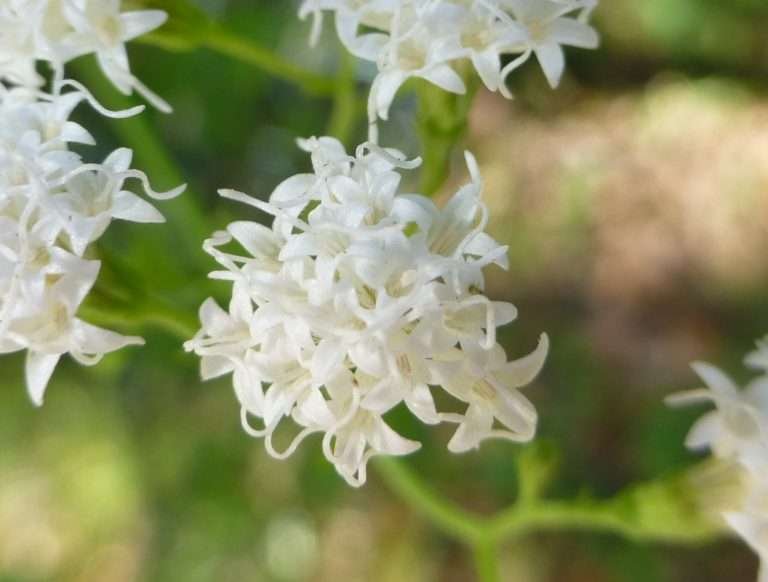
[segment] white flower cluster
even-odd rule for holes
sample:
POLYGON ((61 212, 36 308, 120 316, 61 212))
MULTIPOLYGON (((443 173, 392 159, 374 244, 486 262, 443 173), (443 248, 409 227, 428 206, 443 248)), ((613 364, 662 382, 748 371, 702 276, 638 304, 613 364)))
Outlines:
POLYGON ((221 191, 222 196, 250 204, 275 216, 271 229, 254 222, 234 222, 205 243, 205 248, 224 269, 210 276, 232 282, 232 299, 226 311, 210 298, 201 308, 202 330, 185 346, 202 357, 202 375, 207 379, 232 373, 246 431, 264 438, 268 452, 279 459, 290 455, 308 434, 322 433, 324 454, 350 484, 359 485, 366 480, 366 463, 373 455, 403 455, 418 449, 419 443, 400 437, 381 417, 402 402, 424 424, 447 422, 459 424, 448 446, 454 453, 468 450, 495 436, 523 442, 535 436, 536 410, 517 389, 531 382, 542 366, 549 346, 545 335, 532 354, 510 362, 496 340, 496 327, 514 321, 517 312, 511 304, 491 301, 483 293, 483 268, 492 264, 506 267, 506 250, 484 232, 487 216, 481 197, 482 183, 473 157, 466 155, 473 181, 459 190, 442 209, 422 195, 398 193, 401 179, 398 169, 415 167, 418 162, 406 162, 400 152, 364 143, 352 157, 335 138, 302 140, 300 146, 311 154, 314 172, 291 177, 278 186, 266 203, 234 191, 221 191), (290 417, 299 432, 285 451, 277 452, 272 441, 279 424, 290 417), (463 413, 438 412, 434 396, 438 387, 465 404, 463 413))
POLYGON ((668 401, 674 404, 713 402, 717 408, 698 420, 689 433, 686 442, 687 446, 694 449, 710 449, 716 458, 725 461, 733 474, 733 480, 740 482, 737 499, 728 501, 723 516, 728 525, 752 547, 761 559, 760 582, 768 582, 768 467, 768 337, 758 343, 758 349, 747 356, 745 364, 762 372, 741 391, 731 379, 717 368, 703 363, 696 363, 692 366, 709 388, 673 395, 668 401))
POLYGON ((135 90, 161 111, 170 112, 170 107, 131 73, 125 43, 162 25, 168 17, 164 11, 148 10, 121 12, 121 0, 3 0, 0 4, 0 81, 28 87, 42 87, 45 80, 37 71, 37 64, 44 61, 50 66, 56 79, 63 79, 65 63, 87 54, 94 54, 102 71, 121 92, 128 94, 135 90))
POLYGON ((179 194, 184 187, 165 193, 153 192, 144 173, 130 168, 132 151, 118 148, 101 163, 87 163, 70 147, 95 144, 90 132, 70 119, 73 110, 85 100, 105 116, 120 117, 139 113, 143 107, 113 113, 100 106, 82 85, 64 79, 63 63, 86 53, 95 53, 104 72, 124 92, 136 88, 163 107, 167 107, 130 74, 123 42, 162 23, 165 14, 154 11, 120 13, 117 0, 5 0, 0 6, 0 354, 27 350, 26 373, 28 393, 35 404, 42 404, 44 391, 59 360, 65 353, 86 366, 95 364, 103 354, 143 340, 117 334, 86 323, 77 317, 77 312, 96 279, 101 264, 87 258, 87 248, 103 234, 113 218, 138 222, 163 222, 163 218, 155 208, 127 189, 128 180, 137 180, 152 198, 168 198, 179 194), (53 72, 49 93, 42 89, 45 81, 35 69, 40 61, 47 62, 53 72))
POLYGON ((511 97, 506 85, 507 77, 533 55, 537 58, 549 83, 553 88, 558 85, 565 67, 563 45, 596 49, 599 35, 586 23, 598 0, 304 0, 300 10, 302 18, 314 14, 313 41, 319 36, 323 11, 334 11, 337 34, 346 48, 357 57, 377 64, 379 73, 373 84, 369 101, 371 120, 386 119, 395 94, 405 81, 414 77, 423 78, 447 91, 460 94, 467 90, 456 66, 459 61, 469 60, 488 89, 511 97), (515 56, 508 62, 503 64, 503 55, 515 56))

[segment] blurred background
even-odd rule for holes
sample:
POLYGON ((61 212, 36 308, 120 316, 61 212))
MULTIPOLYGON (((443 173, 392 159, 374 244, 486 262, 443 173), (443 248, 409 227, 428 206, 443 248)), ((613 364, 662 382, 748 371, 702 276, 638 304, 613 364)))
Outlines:
MULTIPOLYGON (((510 246, 511 270, 488 272, 490 296, 516 303, 522 316, 500 336, 511 356, 528 352, 543 329, 554 339, 546 372, 526 391, 541 414, 540 438, 561 450, 562 466, 553 495, 610 495, 632 481, 673 473, 696 461, 681 443, 698 410, 670 411, 661 402, 665 393, 697 386, 689 361, 707 359, 746 380, 741 358, 768 329, 768 9, 764 0, 605 0, 594 16, 604 41, 599 51, 568 50, 569 68, 560 90, 551 92, 533 61, 513 77, 514 102, 480 91, 471 112, 466 145, 477 154, 487 182, 486 199, 492 210, 491 233, 510 246)), ((235 582, 461 582, 475 579, 466 549, 437 533, 390 492, 373 469, 364 489, 349 489, 322 458, 318 439, 311 439, 287 462, 274 461, 240 429, 239 411, 228 379, 202 385, 195 358, 182 352, 179 337, 156 324, 137 327, 129 314, 114 327, 147 337, 148 349, 125 349, 91 370, 67 363, 54 375, 43 410, 34 410, 24 393, 22 357, 4 357, 0 420, 0 581, 5 582, 235 582)), ((227 287, 202 280, 214 264, 199 250, 203 237, 236 218, 265 220, 250 209, 217 199, 216 188, 234 187, 265 198, 283 178, 307 168, 309 160, 294 146, 296 137, 325 134, 332 114, 332 101, 307 94, 240 61, 203 49, 173 52, 137 44, 130 49, 136 74, 176 106, 171 117, 148 111, 145 118, 178 163, 191 188, 182 200, 164 204, 168 226, 114 225, 103 240, 103 291, 90 306, 97 314, 100 302, 122 302, 126 311, 149 295, 185 314, 187 326, 205 296, 226 297, 227 287)), ((699 548, 631 544, 614 536, 566 532, 533 536, 503 547, 503 575, 506 582, 737 582, 754 580, 758 560, 740 543, 725 541, 699 548)), ((514 501, 516 445, 490 442, 474 453, 454 457, 445 450, 451 427, 427 430, 396 410, 391 423, 425 445, 406 462, 447 497, 472 510, 490 514, 514 501)), ((199 7, 234 32, 308 69, 333 75, 341 54, 330 25, 317 49, 307 48, 308 25, 295 18, 296 3, 259 0, 200 0, 199 7)), ((400 95, 382 140, 417 155, 416 100, 407 91, 400 95)), ((83 109, 77 114, 98 136, 101 147, 86 154, 98 159, 122 142, 130 122, 106 122, 83 109)), ((137 160, 159 186, 171 186, 176 178, 149 144, 137 160)), ((451 184, 467 179, 457 150, 451 184)), ((363 140, 364 122, 358 117, 350 143, 363 140)), ((360 92, 374 71, 359 66, 360 92)), ((88 75, 94 63, 85 61, 76 73, 88 75)))

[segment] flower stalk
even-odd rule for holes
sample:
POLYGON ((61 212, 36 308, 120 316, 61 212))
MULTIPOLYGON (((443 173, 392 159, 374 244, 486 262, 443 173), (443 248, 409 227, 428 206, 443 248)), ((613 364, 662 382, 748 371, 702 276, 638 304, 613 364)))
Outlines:
POLYGON ((446 180, 452 154, 467 130, 468 115, 475 95, 479 87, 479 83, 467 82, 467 93, 460 95, 445 92, 439 88, 420 81, 417 88, 419 104, 418 132, 421 139, 424 163, 421 170, 420 189, 427 196, 434 196, 446 180))
POLYGON ((296 85, 310 95, 324 97, 333 95, 336 91, 337 79, 314 73, 294 64, 268 49, 232 33, 220 26, 211 26, 206 34, 201 40, 201 46, 243 62, 252 66, 271 76, 296 85))
POLYGON ((472 546, 473 558, 479 582, 501 582, 501 572, 499 562, 499 553, 498 542, 491 536, 482 536, 480 539, 476 540, 472 546))
POLYGON ((351 146, 350 139, 354 132, 356 125, 365 113, 365 105, 358 93, 356 83, 356 69, 355 60, 346 52, 342 52, 340 58, 340 68, 333 96, 333 102, 331 115, 328 125, 327 134, 334 136, 347 147, 351 146))
POLYGON ((497 562, 499 545, 536 532, 576 530, 614 534, 635 541, 690 545, 698 545, 713 541, 723 533, 723 525, 697 507, 690 480, 691 475, 696 473, 697 467, 674 476, 633 485, 609 499, 580 498, 569 500, 557 500, 535 497, 526 499, 521 498, 509 508, 492 517, 480 516, 464 510, 438 494, 401 460, 381 457, 375 461, 379 476, 397 496, 440 531, 471 548, 478 577, 481 582, 492 582, 499 579, 497 562))
MULTIPOLYGON (((194 9, 192 16, 172 12, 169 27, 140 38, 141 43, 173 51, 189 51, 199 48, 204 48, 247 64, 270 76, 296 86, 309 95, 319 97, 331 97, 336 93, 337 79, 310 71, 284 58, 275 52, 229 30, 225 27, 212 21, 202 12, 194 9)), ((186 10, 193 11, 186 6, 183 1, 186 10)))

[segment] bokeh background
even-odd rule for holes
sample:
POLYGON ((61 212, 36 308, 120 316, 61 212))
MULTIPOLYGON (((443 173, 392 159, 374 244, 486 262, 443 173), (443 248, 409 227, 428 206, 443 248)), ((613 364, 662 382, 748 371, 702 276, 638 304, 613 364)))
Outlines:
MULTIPOLYGON (((551 93, 533 62, 513 77, 514 102, 481 91, 471 112, 466 145, 479 155, 493 217, 490 232, 510 246, 511 271, 489 271, 489 295, 516 303, 522 318, 503 331, 502 340, 512 355, 530 350, 543 329, 553 337, 552 354, 543 376, 526 391, 541 413, 540 438, 561 450, 562 467, 552 494, 568 496, 587 490, 606 497, 634 480, 675 473, 696 460, 681 443, 697 411, 670 411, 661 403, 664 394, 698 384, 687 363, 707 358, 746 379, 741 357, 768 328, 768 6, 764 0, 605 0, 595 16, 604 44, 598 52, 568 51, 569 69, 560 90, 551 93)), ((238 61, 204 49, 173 52, 138 44, 130 51, 137 74, 176 106, 172 116, 147 113, 148 124, 179 165, 190 188, 184 200, 165 204, 168 226, 115 225, 103 241, 104 280, 89 307, 95 315, 103 305, 122 305, 116 328, 146 336, 148 348, 123 350, 91 370, 66 363, 54 378, 43 410, 33 409, 24 392, 21 357, 3 357, 0 417, 0 581, 5 582, 241 582, 398 582, 474 580, 472 563, 464 548, 437 533, 390 492, 373 469, 364 489, 349 489, 322 458, 317 438, 306 442, 289 462, 274 461, 240 429, 238 410, 229 382, 200 383, 195 358, 182 352, 179 335, 130 313, 133 306, 166 304, 189 320, 207 295, 226 296, 226 286, 206 282, 201 275, 214 266, 199 249, 204 236, 235 218, 265 219, 251 210, 216 199, 217 187, 235 187, 265 198, 281 179, 307 168, 307 158, 295 148, 294 138, 325 133, 333 105, 238 61)), ((507 582, 737 582, 754 580, 757 561, 743 545, 727 540, 698 548, 634 544, 612 536, 568 532, 536 535, 503 547, 503 576, 507 582)), ((427 430, 396 411, 391 422, 425 447, 406 461, 445 496, 475 511, 491 514, 515 499, 515 445, 488 442, 479 452, 453 457, 445 451, 451 427, 427 430)), ((197 4, 232 31, 300 65, 330 76, 339 64, 339 48, 330 29, 317 49, 307 47, 308 25, 295 18, 295 3, 260 0, 205 0, 197 4)), ((382 140, 418 154, 415 98, 402 92, 382 140)), ((120 143, 129 122, 106 122, 82 109, 78 115, 100 138, 101 149, 87 154, 98 158, 120 143)), ((158 184, 169 187, 176 178, 149 144, 136 155, 158 184)), ((451 184, 467 179, 458 150, 451 184)), ((373 71, 359 66, 360 92, 373 71)), ((93 63, 85 60, 75 73, 92 76, 93 63)), ((363 137, 364 121, 358 118, 352 142, 363 137)))

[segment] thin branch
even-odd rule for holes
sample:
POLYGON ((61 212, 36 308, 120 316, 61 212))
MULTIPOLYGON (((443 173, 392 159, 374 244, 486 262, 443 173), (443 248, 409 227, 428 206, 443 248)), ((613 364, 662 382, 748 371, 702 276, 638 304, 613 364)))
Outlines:
POLYGON ((160 31, 140 37, 139 42, 167 49, 191 48, 202 47, 251 65, 267 74, 297 86, 307 93, 316 96, 326 97, 333 96, 336 90, 337 79, 313 72, 297 65, 271 50, 256 43, 217 24, 209 23, 203 33, 196 34, 189 44, 177 45, 173 38, 160 31))
POLYGON ((472 547, 474 563, 479 582, 500 582, 501 578, 500 576, 501 572, 499 564, 499 550, 497 541, 490 537, 486 537, 477 540, 472 547))
POLYGON ((517 503, 493 517, 483 517, 464 510, 436 493, 400 460, 393 458, 378 458, 376 462, 378 472, 389 487, 417 512, 425 517, 446 534, 473 545, 491 540, 497 543, 537 531, 548 530, 581 530, 613 533, 630 539, 692 545, 709 542, 723 533, 722 524, 706 514, 705 509, 696 505, 687 473, 631 486, 614 497, 606 499, 538 500, 531 503, 517 503))
POLYGON ((375 461, 376 467, 380 476, 393 491, 415 511, 423 515, 436 527, 448 535, 473 545, 479 540, 484 540, 484 524, 482 519, 458 507, 444 499, 419 478, 407 465, 392 457, 377 457, 375 461))

